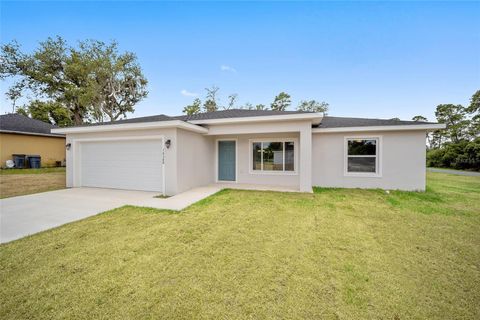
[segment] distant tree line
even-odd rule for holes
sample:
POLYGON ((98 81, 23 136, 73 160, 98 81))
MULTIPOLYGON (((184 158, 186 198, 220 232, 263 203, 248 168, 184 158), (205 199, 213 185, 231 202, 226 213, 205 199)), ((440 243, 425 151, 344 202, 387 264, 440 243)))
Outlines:
MULTIPOLYGON (((248 102, 243 105, 237 105, 238 98, 238 94, 231 94, 228 96, 226 104, 221 103, 218 97, 219 87, 214 86, 205 89, 206 93, 203 104, 200 98, 195 98, 192 103, 184 107, 183 112, 188 115, 192 115, 204 112, 212 112, 220 110, 226 110, 238 108, 238 109, 259 110, 267 110, 286 111, 291 105, 291 96, 287 93, 281 92, 277 95, 269 106, 262 104, 258 104, 254 105, 248 102)), ((321 102, 314 100, 301 100, 296 109, 300 111, 322 112, 327 115, 329 104, 323 101, 321 102)))
MULTIPOLYGON (((470 104, 466 106, 451 104, 441 104, 436 107, 435 115, 437 122, 446 124, 447 128, 444 130, 437 130, 427 135, 427 166, 460 169, 475 170, 480 171, 480 89, 473 94, 470 100, 470 104)), ((427 121, 426 117, 420 116, 414 116, 413 121, 427 121)))
POLYGON ((106 43, 94 40, 81 41, 75 46, 68 45, 66 41, 60 37, 47 39, 39 44, 38 48, 31 53, 24 53, 16 41, 2 45, 0 49, 0 80, 13 79, 13 84, 6 93, 7 97, 12 101, 12 111, 27 115, 40 120, 60 126, 77 125, 90 122, 113 121, 126 117, 127 113, 134 112, 134 106, 147 96, 147 81, 137 61, 136 55, 130 52, 120 53, 117 42, 106 43), (18 107, 17 102, 23 97, 28 102, 18 107))

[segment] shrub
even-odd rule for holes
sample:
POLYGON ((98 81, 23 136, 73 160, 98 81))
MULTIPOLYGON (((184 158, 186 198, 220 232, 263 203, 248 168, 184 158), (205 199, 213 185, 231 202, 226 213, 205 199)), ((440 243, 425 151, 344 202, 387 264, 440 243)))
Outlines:
POLYGON ((480 138, 477 138, 472 141, 461 141, 457 143, 450 143, 436 149, 431 149, 427 151, 427 167, 438 167, 460 169, 464 169, 480 171, 480 138))

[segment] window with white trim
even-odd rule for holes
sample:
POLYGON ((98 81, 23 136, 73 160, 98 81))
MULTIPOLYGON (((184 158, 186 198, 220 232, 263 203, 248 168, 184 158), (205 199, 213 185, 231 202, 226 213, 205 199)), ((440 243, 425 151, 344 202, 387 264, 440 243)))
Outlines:
POLYGON ((379 138, 346 138, 346 174, 372 175, 379 175, 379 138))
POLYGON ((271 140, 273 141, 254 141, 251 143, 252 157, 252 171, 257 172, 295 172, 295 142, 290 140, 280 141, 271 140))

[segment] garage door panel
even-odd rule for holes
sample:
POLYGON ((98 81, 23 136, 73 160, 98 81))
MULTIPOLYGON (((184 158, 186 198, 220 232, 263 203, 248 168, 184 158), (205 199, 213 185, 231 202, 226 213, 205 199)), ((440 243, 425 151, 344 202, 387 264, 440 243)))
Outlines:
POLYGON ((83 142, 81 145, 81 165, 80 169, 81 185, 87 187, 95 187, 153 191, 162 191, 162 144, 161 140, 130 140, 128 141, 115 141, 83 142))

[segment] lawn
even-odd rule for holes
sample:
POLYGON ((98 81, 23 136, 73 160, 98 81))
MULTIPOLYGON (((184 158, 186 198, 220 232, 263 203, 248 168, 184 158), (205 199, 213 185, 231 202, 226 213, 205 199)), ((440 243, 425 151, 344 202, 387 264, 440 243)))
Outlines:
POLYGON ((42 192, 56 190, 65 188, 65 168, 42 168, 40 169, 4 169, 0 170, 0 198, 4 198, 42 192))
POLYGON ((235 319, 480 319, 480 178, 429 173, 427 193, 391 192, 372 190, 316 189, 314 194, 305 194, 225 190, 178 213, 135 207, 125 207, 39 234, 0 246, 0 319, 159 319, 192 319, 196 318, 235 319))

